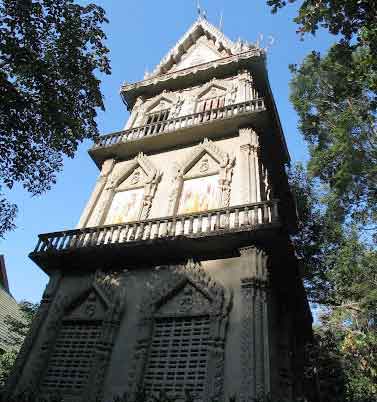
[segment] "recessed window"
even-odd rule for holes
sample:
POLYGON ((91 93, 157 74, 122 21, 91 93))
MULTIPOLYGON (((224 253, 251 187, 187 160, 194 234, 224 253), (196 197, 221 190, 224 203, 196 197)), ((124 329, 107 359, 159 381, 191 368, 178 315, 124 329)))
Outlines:
POLYGON ((225 95, 221 95, 223 96, 217 96, 213 98, 200 100, 198 103, 197 111, 199 112, 208 111, 224 107, 225 103, 225 95))
POLYGON ((152 113, 147 115, 146 126, 144 135, 148 135, 155 134, 162 132, 165 126, 165 122, 169 119, 170 111, 169 109, 165 109, 158 112, 152 113))
POLYGON ((208 316, 199 316, 195 317, 167 317, 155 319, 152 339, 144 381, 144 387, 147 392, 157 394, 162 391, 177 396, 182 396, 186 390, 190 391, 195 397, 195 399, 200 399, 204 392, 207 375, 208 345, 210 330, 210 321, 208 316))
POLYGON ((101 322, 91 322, 73 321, 71 322, 63 322, 56 341, 55 346, 49 361, 47 371, 42 383, 42 388, 43 392, 57 392, 79 394, 88 383, 89 378, 101 332, 101 322))

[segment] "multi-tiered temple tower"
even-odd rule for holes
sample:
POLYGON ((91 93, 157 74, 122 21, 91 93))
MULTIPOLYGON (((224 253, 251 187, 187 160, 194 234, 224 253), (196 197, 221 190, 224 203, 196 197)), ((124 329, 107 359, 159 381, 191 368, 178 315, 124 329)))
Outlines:
POLYGON ((220 401, 235 394, 241 402, 265 394, 288 399, 302 394, 303 348, 311 333, 311 317, 289 236, 295 229, 295 210, 285 171, 289 156, 267 77, 264 51, 259 47, 241 42, 233 43, 203 18, 199 18, 156 68, 142 81, 121 86, 121 96, 131 114, 123 131, 101 137, 89 152, 101 173, 76 229, 40 235, 38 244, 30 256, 50 277, 37 318, 20 354, 7 388, 8 395, 30 389, 41 395, 61 393, 69 401, 105 401, 126 392, 131 401, 141 388, 150 393, 166 392, 182 396, 187 389, 200 401, 220 401))

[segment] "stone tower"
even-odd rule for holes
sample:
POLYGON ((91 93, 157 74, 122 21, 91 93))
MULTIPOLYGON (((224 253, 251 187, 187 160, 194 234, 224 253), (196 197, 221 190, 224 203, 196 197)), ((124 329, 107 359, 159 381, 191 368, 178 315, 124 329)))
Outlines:
POLYGON ((111 401, 114 396, 126 393, 131 402, 142 389, 148 394, 164 392, 182 397, 187 390, 199 401, 223 401, 234 395, 242 402, 267 394, 289 400, 303 393, 303 348, 311 333, 311 317, 290 238, 296 227, 296 214, 285 171, 289 156, 267 77, 265 51, 244 41, 232 42, 204 18, 199 18, 156 68, 141 81, 121 86, 121 96, 131 115, 122 131, 100 137, 89 153, 101 173, 76 229, 39 235, 39 242, 29 257, 51 277, 39 311, 7 385, 8 396, 29 389, 40 395, 63 395, 66 401, 111 401))

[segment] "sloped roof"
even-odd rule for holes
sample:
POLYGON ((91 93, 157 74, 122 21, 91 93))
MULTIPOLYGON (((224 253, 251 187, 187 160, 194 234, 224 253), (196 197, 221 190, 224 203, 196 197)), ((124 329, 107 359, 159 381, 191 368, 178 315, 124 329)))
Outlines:
POLYGON ((154 77, 166 73, 179 63, 182 58, 197 41, 203 36, 205 36, 211 40, 218 53, 218 58, 234 55, 251 49, 256 49, 255 45, 239 41, 233 42, 229 39, 216 27, 210 23, 204 18, 200 16, 170 51, 166 55, 150 74, 146 74, 145 78, 154 77))
POLYGON ((8 350, 9 346, 7 341, 10 341, 11 339, 8 332, 8 328, 5 322, 5 320, 8 315, 16 319, 22 319, 22 316, 20 312, 19 307, 15 299, 10 295, 6 271, 4 256, 0 254, 0 349, 4 350, 8 350))
POLYGON ((9 350, 9 346, 8 343, 11 339, 7 326, 5 322, 5 319, 8 315, 16 319, 23 319, 20 312, 19 307, 16 301, 4 288, 0 286, 0 349, 5 350, 9 350))

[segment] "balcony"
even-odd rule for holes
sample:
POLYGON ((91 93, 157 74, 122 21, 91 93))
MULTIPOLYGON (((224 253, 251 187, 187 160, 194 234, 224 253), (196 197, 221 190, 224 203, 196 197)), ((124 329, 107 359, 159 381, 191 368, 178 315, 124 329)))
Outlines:
POLYGON ((30 254, 30 258, 47 272, 58 265, 72 267, 72 263, 83 265, 83 269, 94 264, 116 264, 131 265, 137 263, 166 263, 167 259, 181 261, 185 258, 192 257, 220 258, 227 256, 234 256, 238 248, 251 243, 257 237, 259 242, 271 238, 272 233, 271 229, 279 227, 278 204, 277 200, 263 202, 216 209, 198 213, 143 220, 121 224, 109 225, 57 232, 39 235, 39 241, 34 251, 30 254))
POLYGON ((230 105, 215 109, 196 113, 130 129, 102 136, 98 140, 90 150, 89 153, 99 167, 105 159, 116 156, 123 157, 136 154, 142 150, 144 152, 151 152, 192 143, 199 141, 205 136, 209 138, 218 138, 236 131, 238 127, 250 121, 250 117, 266 110, 263 97, 246 102, 230 105), (144 140, 141 145, 139 140, 144 140), (208 125, 212 126, 208 131, 208 125))

